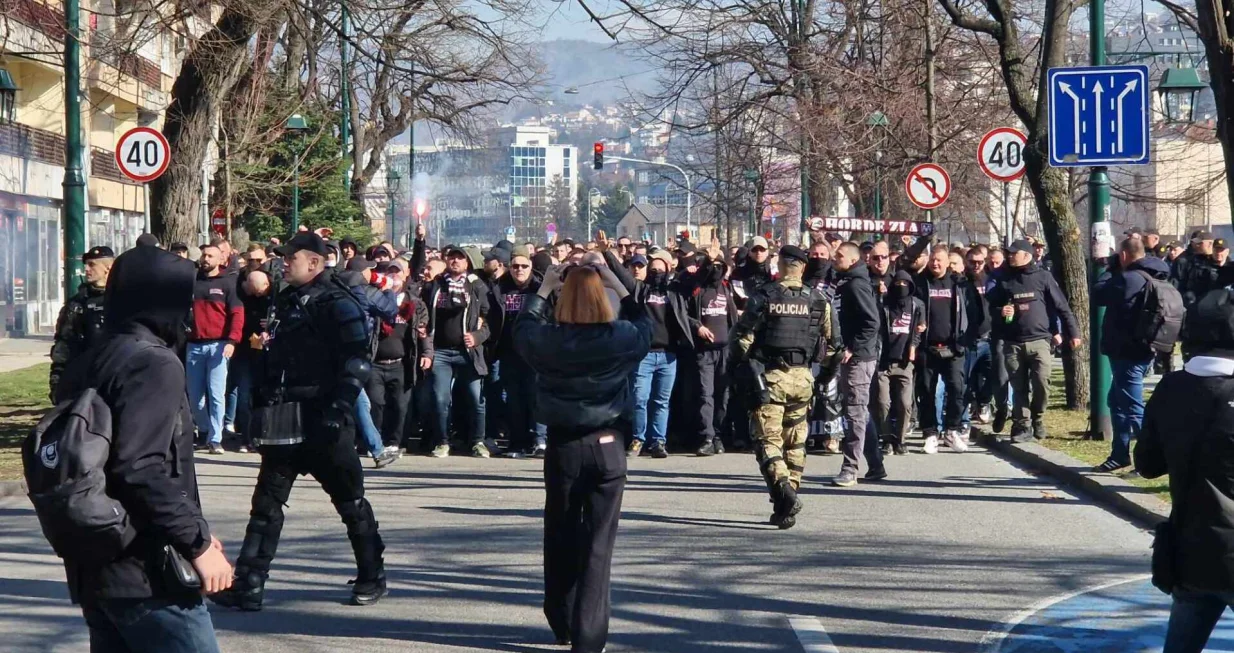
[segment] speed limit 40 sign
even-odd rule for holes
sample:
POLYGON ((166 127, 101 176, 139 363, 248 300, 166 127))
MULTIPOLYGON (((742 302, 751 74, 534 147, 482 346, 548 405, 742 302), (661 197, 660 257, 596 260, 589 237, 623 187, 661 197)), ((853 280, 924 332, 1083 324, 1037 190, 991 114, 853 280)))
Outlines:
POLYGON ((145 183, 155 180, 164 173, 170 163, 170 149, 168 141, 159 131, 149 127, 137 127, 128 131, 121 136, 116 146, 115 155, 116 162, 121 172, 135 181, 145 183))
POLYGON ((1005 183, 1013 181, 1022 176, 1025 172, 1023 155, 1027 139, 1022 132, 1012 128, 996 128, 985 135, 980 142, 978 150, 978 162, 983 172, 992 179, 1005 183))

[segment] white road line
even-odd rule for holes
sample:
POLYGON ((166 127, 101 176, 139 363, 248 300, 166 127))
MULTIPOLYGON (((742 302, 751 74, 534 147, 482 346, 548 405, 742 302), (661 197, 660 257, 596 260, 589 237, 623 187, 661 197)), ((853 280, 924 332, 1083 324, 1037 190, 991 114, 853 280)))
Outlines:
POLYGON ((1087 593, 1100 591, 1120 585, 1151 579, 1151 575, 1139 575, 1132 577, 1127 577, 1100 585, 1061 595, 1044 599, 1017 613, 1010 619, 998 627, 989 631, 984 635, 979 643, 979 653, 1000 653, 1005 639, 1016 627, 1035 614, 1057 604, 1087 593))
POLYGON ((789 616, 788 620, 795 634, 805 653, 839 653, 839 650, 835 647, 821 622, 817 618, 802 616, 789 616))

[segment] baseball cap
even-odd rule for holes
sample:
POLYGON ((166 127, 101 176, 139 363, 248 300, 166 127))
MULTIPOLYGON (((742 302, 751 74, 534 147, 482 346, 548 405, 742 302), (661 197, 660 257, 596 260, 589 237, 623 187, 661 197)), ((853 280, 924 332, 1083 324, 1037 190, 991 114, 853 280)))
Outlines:
POLYGON ((170 245, 168 249, 171 252, 187 252, 189 248, 187 244, 180 242, 175 242, 170 245))
POLYGON ((661 260, 668 266, 670 270, 673 268, 673 261, 671 256, 663 250, 659 250, 651 255, 651 260, 661 260))
POLYGON ((508 267, 511 259, 510 252, 506 249, 495 246, 484 254, 484 262, 497 261, 508 267))
POLYGON ((347 262, 346 269, 348 271, 360 271, 376 267, 377 263, 357 256, 352 258, 347 262))
POLYGON ((1214 240, 1214 236, 1211 232, 1204 230, 1198 230, 1192 234, 1191 241, 1194 243, 1209 240, 1214 240))
POLYGON ((1228 249, 1227 245, 1226 240, 1221 238, 1214 239, 1214 250, 1224 250, 1228 249))
POLYGON ((299 251, 308 251, 323 257, 327 255, 329 249, 322 237, 312 232, 302 232, 297 234, 293 237, 285 244, 275 248, 274 251, 278 256, 289 256, 299 251))
POLYGON ((769 249, 768 241, 764 237, 760 236, 755 236, 751 241, 750 249, 761 247, 764 249, 769 249))
POLYGON ((648 261, 647 257, 641 254, 636 254, 631 257, 629 261, 629 265, 641 265, 646 266, 648 265, 648 261))
POLYGON ((779 251, 779 257, 799 261, 803 263, 807 263, 809 259, 807 252, 799 247, 789 244, 791 245, 784 245, 779 251))
POLYGON ((82 261, 85 262, 92 260, 107 258, 115 258, 115 253, 110 247, 104 246, 95 246, 82 255, 82 261))
POLYGON ((1006 250, 1010 253, 1019 253, 1017 252, 1033 253, 1033 245, 1027 240, 1021 239, 1013 242, 1006 250))
POLYGON ((451 244, 443 248, 441 253, 443 258, 453 253, 456 253, 465 257, 469 254, 460 246, 455 245, 451 244))

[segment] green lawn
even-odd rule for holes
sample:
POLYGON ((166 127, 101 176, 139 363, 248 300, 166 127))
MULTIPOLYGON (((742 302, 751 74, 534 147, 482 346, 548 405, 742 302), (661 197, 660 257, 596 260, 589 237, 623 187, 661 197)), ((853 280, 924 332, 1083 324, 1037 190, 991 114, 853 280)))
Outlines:
MULTIPOLYGON (((1088 413, 1083 411, 1073 411, 1065 409, 1065 398, 1063 372, 1061 365, 1055 365, 1051 379, 1051 397, 1045 417, 1045 422, 1049 435, 1048 439, 1039 443, 1046 447, 1065 453, 1082 462, 1095 466, 1101 464, 1109 457, 1111 442, 1086 439, 1088 424, 1088 413)), ((1136 486, 1144 487, 1165 501, 1169 501, 1167 477, 1149 480, 1133 474, 1124 478, 1136 486)))
POLYGON ((0 480, 17 480, 22 478, 22 467, 20 457, 20 446, 27 434, 50 406, 48 398, 48 379, 50 363, 46 363, 16 371, 0 374, 0 480))

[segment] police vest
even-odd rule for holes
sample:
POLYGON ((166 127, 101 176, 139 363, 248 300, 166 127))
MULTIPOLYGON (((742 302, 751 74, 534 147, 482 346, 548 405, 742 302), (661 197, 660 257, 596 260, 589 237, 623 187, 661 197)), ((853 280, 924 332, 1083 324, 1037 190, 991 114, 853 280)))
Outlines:
POLYGON ((806 365, 814 358, 825 314, 826 300, 806 288, 788 288, 778 283, 768 287, 761 332, 756 339, 757 357, 767 363, 794 366, 806 365))
POLYGON ((288 287, 275 298, 273 307, 276 326, 266 347, 266 375, 262 390, 265 401, 300 401, 319 396, 336 383, 340 367, 329 335, 319 329, 333 327, 328 316, 331 304, 338 301, 357 301, 347 289, 333 279, 317 281, 307 292, 288 287))

